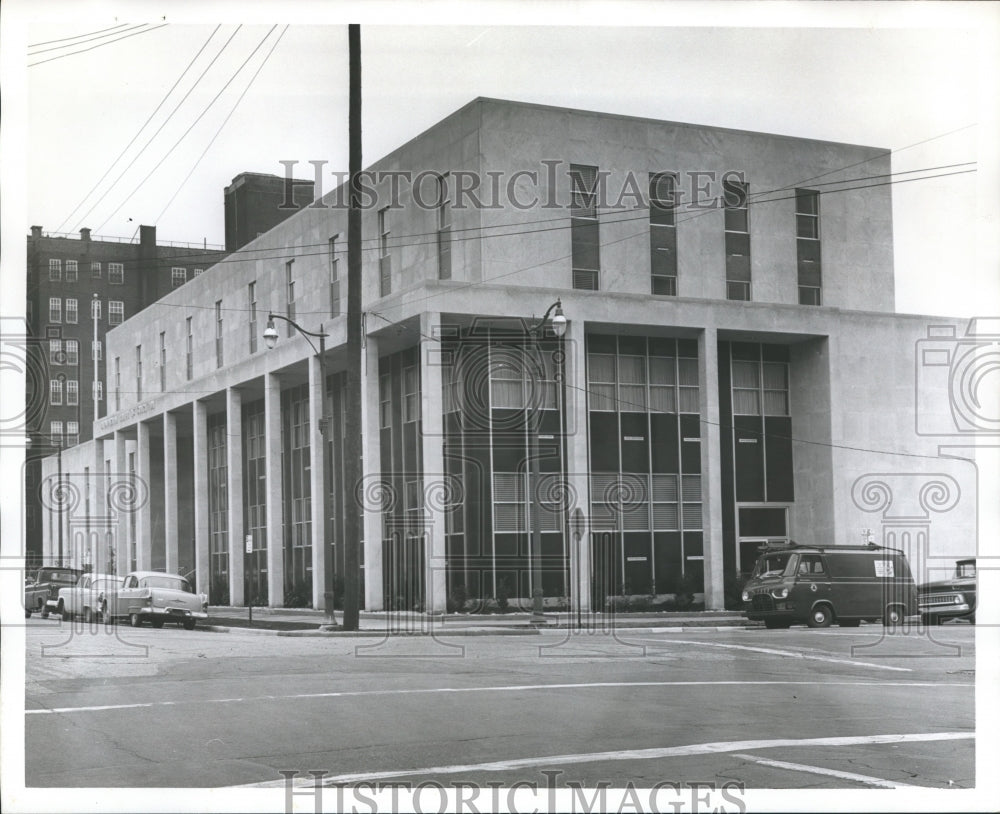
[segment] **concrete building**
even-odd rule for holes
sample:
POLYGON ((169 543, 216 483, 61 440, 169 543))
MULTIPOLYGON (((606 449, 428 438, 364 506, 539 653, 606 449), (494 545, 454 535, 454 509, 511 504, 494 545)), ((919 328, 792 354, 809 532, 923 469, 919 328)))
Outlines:
MULTIPOLYGON (((954 319, 894 314, 891 188, 857 181, 892 172, 887 150, 478 98, 373 165, 366 176, 363 419, 360 428, 344 425, 346 219, 343 190, 333 190, 248 244, 246 258, 224 264, 168 295, 108 335, 108 414, 95 423, 94 440, 63 453, 63 471, 98 473, 91 514, 62 515, 96 544, 116 548, 118 566, 190 571, 214 603, 323 604, 324 582, 342 577, 344 546, 359 545, 365 607, 444 610, 450 597, 524 599, 538 573, 547 599, 601 610, 610 596, 651 597, 663 603, 692 594, 709 609, 731 604, 761 542, 858 543, 863 535, 907 550, 915 570, 971 552, 976 530, 975 465, 960 454, 940 457, 937 445, 962 433, 949 374, 967 326, 954 319), (326 357, 293 327, 279 321, 280 342, 268 351, 261 339, 269 311, 325 335, 326 357), (343 484, 343 439, 348 431, 362 434, 364 482, 343 484), (558 299, 568 323, 559 338, 539 319, 558 299), (344 540, 343 519, 349 510, 363 513, 364 540, 344 540), (326 453, 318 418, 332 416, 326 453)), ((51 550, 58 511, 46 516, 51 550)))

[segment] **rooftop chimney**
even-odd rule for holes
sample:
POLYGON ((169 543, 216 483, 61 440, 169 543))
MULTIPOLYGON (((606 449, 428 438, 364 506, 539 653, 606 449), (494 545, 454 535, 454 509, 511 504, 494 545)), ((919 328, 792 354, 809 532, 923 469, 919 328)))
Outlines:
POLYGON ((80 228, 80 236, 82 241, 90 241, 91 237, 91 228, 80 228))
POLYGON ((42 226, 31 226, 31 238, 40 238, 42 235, 42 226))

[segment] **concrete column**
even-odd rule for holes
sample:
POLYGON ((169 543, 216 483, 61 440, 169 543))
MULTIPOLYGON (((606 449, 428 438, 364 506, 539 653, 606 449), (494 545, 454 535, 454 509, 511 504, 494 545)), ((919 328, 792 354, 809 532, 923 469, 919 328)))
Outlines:
POLYGON ((266 488, 267 492, 266 529, 269 606, 280 607, 284 605, 284 535, 282 466, 281 406, 280 379, 276 373, 265 374, 264 399, 266 488))
POLYGON ((226 417, 227 439, 226 447, 227 467, 229 581, 230 605, 239 606, 244 603, 244 554, 245 550, 244 531, 243 458, 242 403, 241 392, 234 388, 226 388, 226 417))
POLYGON ((164 508, 165 569, 169 573, 177 573, 179 561, 178 505, 177 488, 178 469, 177 458, 177 436, 176 415, 168 411, 163 414, 164 508))
MULTIPOLYGON (((328 488, 324 462, 324 440, 319 428, 320 418, 323 414, 322 406, 325 390, 320 363, 317 357, 311 355, 308 360, 309 382, 310 482, 312 554, 312 603, 314 608, 325 608, 324 593, 327 589, 324 583, 328 543, 326 531, 327 521, 325 509, 327 505, 326 492, 328 488)), ((329 417, 328 409, 325 414, 329 417)))
POLYGON ((192 406, 193 410, 193 461, 194 507, 195 567, 196 592, 208 594, 210 585, 208 473, 208 449, 207 406, 204 402, 194 401, 192 406))
POLYGON ((139 503, 136 529, 137 545, 136 570, 149 570, 152 566, 152 509, 153 495, 151 485, 153 480, 151 470, 150 447, 150 428, 146 422, 141 421, 137 423, 136 474, 145 499, 139 503))
POLYGON ((420 363, 420 378, 423 484, 425 528, 425 556, 426 610, 430 612, 445 612, 447 599, 447 553, 445 535, 445 521, 440 498, 444 494, 443 425, 442 365, 440 341, 427 337, 441 338, 440 312, 423 312, 421 316, 420 363))
MULTIPOLYGON (((370 336, 365 338, 362 374, 362 419, 363 457, 362 466, 364 483, 368 486, 368 478, 381 477, 380 429, 379 424, 379 364, 378 339, 370 336)), ((366 610, 383 610, 382 563, 382 540, 383 532, 381 511, 367 505, 363 519, 364 549, 364 580, 363 593, 366 610)), ((353 509, 358 507, 351 496, 355 492, 351 490, 347 497, 347 506, 353 509)), ((371 493, 371 489, 364 489, 364 493, 371 493)))
POLYGON ((722 511, 721 430, 720 421, 718 363, 718 333, 716 328, 704 328, 699 337, 698 344, 700 397, 702 426, 701 439, 702 498, 703 504, 703 546, 705 585, 705 610, 720 610, 724 608, 724 561, 722 511))
POLYGON ((569 319, 563 341, 565 384, 562 390, 565 396, 564 427, 566 438, 566 466, 567 494, 572 503, 569 507, 570 519, 578 508, 586 520, 582 525, 579 535, 574 535, 574 524, 570 522, 569 537, 571 606, 585 612, 591 611, 591 547, 589 479, 590 464, 588 430, 585 324, 582 319, 569 319))
POLYGON ((116 574, 122 576, 130 570, 129 547, 129 514, 132 509, 128 508, 122 498, 124 486, 134 490, 137 484, 127 484, 128 474, 126 451, 126 439, 123 432, 115 430, 113 444, 113 475, 109 500, 115 539, 116 555, 116 574))

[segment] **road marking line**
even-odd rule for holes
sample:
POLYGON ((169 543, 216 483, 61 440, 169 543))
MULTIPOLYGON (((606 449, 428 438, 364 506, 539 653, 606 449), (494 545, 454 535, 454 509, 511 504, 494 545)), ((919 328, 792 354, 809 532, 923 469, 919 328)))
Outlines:
POLYGON ((642 639, 638 640, 654 643, 666 643, 691 644, 728 649, 742 650, 762 653, 769 655, 778 655, 793 658, 854 665, 886 670, 912 672, 912 668, 900 667, 854 660, 806 654, 796 651, 789 651, 770 648, 712 642, 705 642, 688 639, 677 640, 657 638, 658 639, 642 639))
POLYGON ((767 766, 795 771, 829 776, 847 780, 851 780, 884 788, 904 788, 908 789, 925 787, 908 784, 865 775, 825 768, 762 758, 747 754, 736 753, 734 757, 767 766))
POLYGON ((269 700, 286 700, 373 696, 491 692, 511 692, 545 690, 563 690, 605 688, 743 686, 806 686, 810 687, 839 686, 906 687, 920 687, 932 689, 944 687, 959 687, 974 688, 976 684, 965 682, 935 682, 831 681, 827 682, 768 680, 724 680, 720 681, 660 681, 638 682, 603 682, 443 688, 406 689, 356 691, 337 691, 283 695, 268 695, 211 699, 194 699, 179 701, 158 701, 123 704, 33 709, 25 709, 25 715, 107 711, 198 704, 254 702, 269 700))
MULTIPOLYGON (((391 770, 357 773, 322 778, 322 786, 327 787, 341 784, 363 782, 395 777, 470 773, 475 772, 498 772, 590 762, 644 760, 711 754, 741 752, 766 748, 832 746, 845 746, 967 739, 975 738, 974 733, 919 733, 796 739, 718 742, 671 747, 547 756, 472 764, 450 765, 407 770, 391 770)), ((289 782, 285 779, 231 787, 251 788, 283 787, 289 782)), ((303 778, 303 784, 315 785, 315 778, 303 778)))

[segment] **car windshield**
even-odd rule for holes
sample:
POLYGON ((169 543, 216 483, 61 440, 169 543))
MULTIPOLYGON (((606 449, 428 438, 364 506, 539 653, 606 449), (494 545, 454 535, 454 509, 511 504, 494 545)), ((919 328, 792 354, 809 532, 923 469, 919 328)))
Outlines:
POLYGON ((75 585, 78 581, 80 575, 72 572, 51 572, 48 576, 48 581, 69 585, 75 585))
POLYGON ((788 552, 766 554, 759 558, 753 572, 753 576, 758 577, 768 577, 780 575, 788 568, 789 562, 793 555, 788 552))
POLYGON ((107 590, 115 588, 119 585, 119 579, 98 579, 94 580, 91 587, 96 590, 107 590))
POLYGON ((177 590, 189 593, 194 592, 190 584, 187 580, 179 576, 161 575, 159 576, 153 576, 144 578, 141 582, 142 587, 155 588, 163 588, 177 590))

